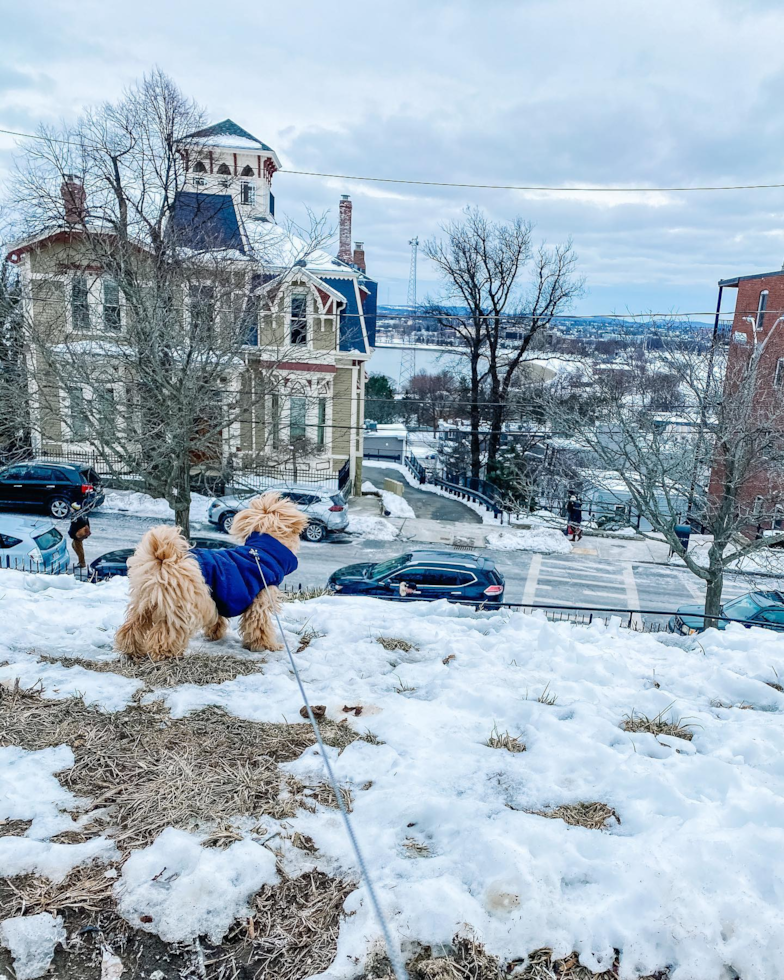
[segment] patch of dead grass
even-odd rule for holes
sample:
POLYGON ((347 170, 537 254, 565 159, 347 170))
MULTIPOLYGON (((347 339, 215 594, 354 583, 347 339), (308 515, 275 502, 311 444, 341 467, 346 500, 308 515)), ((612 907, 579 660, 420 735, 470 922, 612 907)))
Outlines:
MULTIPOLYGON (((579 955, 576 951, 563 958, 553 958, 552 949, 542 948, 533 952, 520 963, 521 970, 514 969, 515 964, 509 964, 514 970, 513 976, 518 980, 617 980, 618 975, 619 961, 617 955, 612 969, 596 973, 579 964, 579 955)), ((638 980, 667 980, 667 971, 638 977, 638 980)))
MULTIPOLYGON (((75 764, 57 776, 63 786, 85 801, 83 830, 66 834, 69 842, 89 839, 102 832, 113 838, 124 859, 131 850, 147 846, 168 826, 209 834, 213 843, 229 843, 237 837, 232 825, 235 819, 249 814, 284 819, 312 802, 301 784, 277 766, 297 758, 316 741, 310 724, 256 723, 238 719, 215 707, 174 720, 161 702, 133 705, 121 712, 106 715, 77 698, 45 701, 38 690, 0 690, 0 744, 36 750, 68 743, 74 752, 75 764)), ((55 911, 63 907, 94 909, 109 901, 114 878, 106 878, 107 865, 76 869, 61 883, 24 875, 7 884, 4 907, 20 911, 55 911)), ((348 726, 324 720, 320 727, 325 743, 342 748, 361 737, 348 726)))
POLYGON ((286 602, 299 601, 305 601, 324 596, 335 595, 334 591, 326 587, 311 586, 297 591, 279 591, 280 599, 286 602))
POLYGON ((416 645, 402 638, 378 636, 375 640, 388 652, 399 650, 406 652, 419 649, 416 645))
POLYGON ((219 684, 243 676, 263 672, 264 658, 253 659, 225 654, 209 654, 194 651, 181 658, 156 662, 147 659, 133 660, 122 657, 115 660, 98 662, 76 657, 56 658, 38 654, 40 660, 66 667, 78 666, 100 673, 115 673, 128 678, 141 680, 150 688, 165 688, 188 684, 202 685, 219 684))
POLYGON ((210 980, 237 980, 241 978, 268 978, 276 980, 301 980, 327 970, 336 955, 338 933, 341 921, 345 916, 343 906, 348 895, 357 887, 354 881, 332 878, 319 871, 310 871, 291 879, 279 870, 283 880, 273 886, 264 886, 252 901, 252 917, 237 925, 213 954, 208 954, 210 980))
POLYGON ((613 808, 601 802, 579 802, 572 804, 567 804, 545 810, 528 812, 550 819, 560 819, 569 825, 598 830, 605 829, 607 821, 614 818, 617 823, 621 823, 619 816, 613 808))
POLYGON ((678 737, 689 741, 693 739, 693 732, 684 724, 682 719, 665 720, 663 712, 669 709, 665 709, 652 719, 643 714, 637 714, 633 712, 625 718, 620 727, 624 730, 630 732, 643 732, 650 733, 657 737, 661 735, 678 737))
POLYGON ((491 748, 500 749, 504 749, 513 753, 521 753, 526 751, 525 745, 518 736, 513 736, 507 731, 501 733, 495 725, 493 730, 484 744, 491 748))
POLYGON ((326 636, 325 633, 313 630, 305 630, 299 634, 300 640, 296 653, 302 653, 314 640, 326 636))

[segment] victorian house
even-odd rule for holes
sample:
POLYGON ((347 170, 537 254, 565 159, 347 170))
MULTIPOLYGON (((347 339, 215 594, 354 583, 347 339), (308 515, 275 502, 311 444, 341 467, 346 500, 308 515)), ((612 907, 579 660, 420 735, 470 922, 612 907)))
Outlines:
MULTIPOLYGON (((190 135, 183 153, 185 177, 176 194, 169 221, 179 240, 196 255, 208 252, 253 285, 243 300, 247 332, 236 372, 226 382, 247 408, 224 429, 216 455, 227 472, 260 473, 292 479, 285 446, 307 445, 307 455, 296 460, 297 480, 340 482, 343 488, 360 486, 363 449, 365 366, 375 343, 377 284, 366 274, 363 244, 351 241, 351 202, 345 195, 339 203, 340 239, 336 257, 299 239, 276 223, 272 181, 281 164, 274 150, 229 119, 190 135), (277 380, 273 393, 260 396, 256 389, 262 371, 273 372, 277 380)), ((108 339, 121 337, 128 312, 122 291, 100 271, 66 259, 82 211, 90 206, 78 182, 66 179, 62 186, 63 222, 13 245, 7 257, 19 267, 29 319, 36 324, 39 338, 52 323, 51 344, 57 344, 57 322, 79 331, 86 340, 101 338, 105 354, 108 339)), ((55 392, 53 411, 32 420, 33 452, 39 456, 79 457, 90 451, 83 419, 85 399, 107 398, 120 417, 132 409, 120 381, 107 387, 55 392)), ((185 302, 191 317, 204 314, 216 301, 209 288, 192 289, 185 302)), ((33 349, 28 352, 28 376, 39 394, 50 382, 33 349)), ((32 398, 33 413, 42 399, 32 398)))

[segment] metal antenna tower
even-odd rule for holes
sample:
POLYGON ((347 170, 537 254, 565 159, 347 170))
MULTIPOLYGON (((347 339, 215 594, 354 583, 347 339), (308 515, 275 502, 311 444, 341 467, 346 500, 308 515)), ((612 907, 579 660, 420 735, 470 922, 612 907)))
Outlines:
POLYGON ((419 241, 417 236, 408 241, 411 248, 411 259, 408 292, 408 304, 412 318, 408 323, 409 343, 402 351, 399 381, 399 391, 405 392, 416 372, 416 350, 411 339, 411 335, 416 325, 417 299, 417 254, 419 241))

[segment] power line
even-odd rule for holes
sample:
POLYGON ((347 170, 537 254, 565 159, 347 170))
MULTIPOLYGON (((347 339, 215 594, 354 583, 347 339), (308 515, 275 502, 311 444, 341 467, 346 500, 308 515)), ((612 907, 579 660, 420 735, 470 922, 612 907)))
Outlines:
POLYGON ((326 178, 411 185, 493 190, 574 193, 633 193, 656 192, 706 192, 775 189, 784 188, 782 183, 736 185, 666 186, 655 187, 645 186, 607 186, 603 187, 589 186, 579 186, 563 187, 548 185, 512 185, 438 181, 340 174, 281 169, 280 173, 326 178))
MULTIPOLYGON (((548 185, 502 184, 486 183, 437 181, 363 175, 353 175, 296 170, 284 168, 277 172, 297 175, 333 179, 400 184, 418 186, 428 186, 486 190, 522 191, 572 193, 634 193, 657 192, 708 192, 777 189, 784 188, 784 183, 678 186, 607 186, 601 187, 585 185, 568 187, 548 185)), ((77 146, 92 146, 97 149, 107 149, 99 144, 40 135, 0 128, 0 133, 24 138, 77 146)))

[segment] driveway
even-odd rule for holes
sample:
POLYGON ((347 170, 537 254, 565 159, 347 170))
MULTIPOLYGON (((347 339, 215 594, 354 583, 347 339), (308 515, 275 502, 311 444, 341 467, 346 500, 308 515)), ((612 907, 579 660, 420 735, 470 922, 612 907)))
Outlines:
POLYGON ((398 470, 366 465, 363 469, 363 479, 372 483, 381 489, 386 478, 402 482, 404 489, 403 497, 410 504, 417 518, 467 523, 481 523, 481 517, 460 501, 410 486, 398 470))

